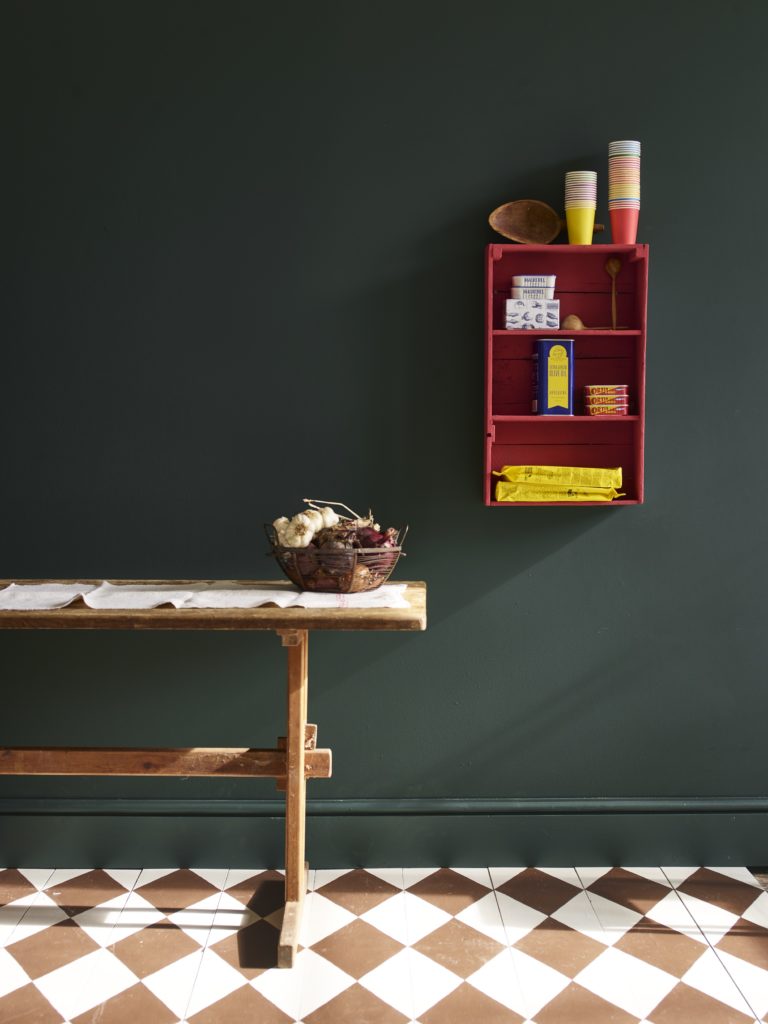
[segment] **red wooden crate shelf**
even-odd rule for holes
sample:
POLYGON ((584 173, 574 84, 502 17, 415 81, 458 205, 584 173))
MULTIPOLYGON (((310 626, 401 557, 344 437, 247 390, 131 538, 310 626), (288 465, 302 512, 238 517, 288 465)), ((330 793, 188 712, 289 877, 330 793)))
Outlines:
POLYGON ((546 505, 603 507, 643 503, 644 486, 645 367, 648 247, 644 245, 595 245, 591 246, 490 244, 486 253, 486 367, 484 501, 489 506, 546 505), (496 478, 491 475, 503 465, 564 465, 602 467, 622 466, 624 497, 613 502, 496 502, 493 497, 496 478), (503 329, 505 301, 511 295, 512 277, 517 274, 557 274, 555 298, 559 299, 561 320, 571 313, 600 326, 579 331, 508 331, 503 329), (558 337, 574 339, 574 416, 531 416, 533 355, 537 338, 558 337), (584 383, 629 385, 630 416, 596 417, 585 415, 582 395, 584 383), (604 264, 613 255, 623 262, 617 278, 617 320, 621 329, 610 330, 611 314, 611 283, 604 264))

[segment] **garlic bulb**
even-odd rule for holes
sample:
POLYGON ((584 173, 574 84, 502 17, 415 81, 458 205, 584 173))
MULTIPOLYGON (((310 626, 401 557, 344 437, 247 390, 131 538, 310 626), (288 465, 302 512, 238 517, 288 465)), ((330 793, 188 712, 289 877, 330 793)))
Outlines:
POLYGON ((284 537, 285 546, 292 547, 307 547, 312 540, 315 531, 313 525, 308 517, 306 513, 298 513, 291 520, 285 530, 284 537))
POLYGON ((289 524, 289 521, 287 517, 283 516, 273 521, 272 525, 276 532, 278 541, 281 545, 285 546, 284 539, 283 540, 287 528, 289 524))
POLYGON ((324 517, 321 511, 314 509, 310 509, 303 513, 302 513, 310 522, 313 529, 313 533, 316 533, 325 527, 324 517))
POLYGON ((339 517, 333 509, 329 507, 323 507, 320 511, 323 521, 323 527, 328 528, 333 527, 339 523, 339 517))

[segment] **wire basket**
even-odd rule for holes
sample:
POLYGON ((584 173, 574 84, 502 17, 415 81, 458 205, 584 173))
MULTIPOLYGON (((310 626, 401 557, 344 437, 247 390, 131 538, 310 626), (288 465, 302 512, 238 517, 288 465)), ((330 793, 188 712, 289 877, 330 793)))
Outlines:
POLYGON ((265 529, 272 548, 271 552, 287 577, 302 590, 313 592, 344 593, 355 593, 375 590, 388 580, 401 554, 405 555, 400 544, 400 533, 406 531, 399 531, 395 536, 398 547, 386 547, 335 549, 310 547, 304 548, 290 548, 281 546, 278 542, 276 532, 272 524, 266 524, 265 529))

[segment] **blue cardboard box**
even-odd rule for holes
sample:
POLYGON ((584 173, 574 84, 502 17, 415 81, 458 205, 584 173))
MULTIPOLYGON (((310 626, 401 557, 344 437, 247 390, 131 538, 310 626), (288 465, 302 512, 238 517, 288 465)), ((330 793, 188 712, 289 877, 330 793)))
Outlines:
POLYGON ((574 370, 573 339, 541 339, 536 342, 536 350, 534 356, 534 391, 533 412, 542 415, 573 415, 573 392, 574 370))

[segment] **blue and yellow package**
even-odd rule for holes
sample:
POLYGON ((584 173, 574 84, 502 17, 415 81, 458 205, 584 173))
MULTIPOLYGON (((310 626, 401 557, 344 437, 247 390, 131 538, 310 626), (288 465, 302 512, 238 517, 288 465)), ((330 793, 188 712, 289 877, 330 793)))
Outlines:
POLYGON ((534 393, 533 412, 542 415, 573 415, 573 387, 574 375, 572 339, 541 339, 536 342, 536 352, 534 356, 534 393))

